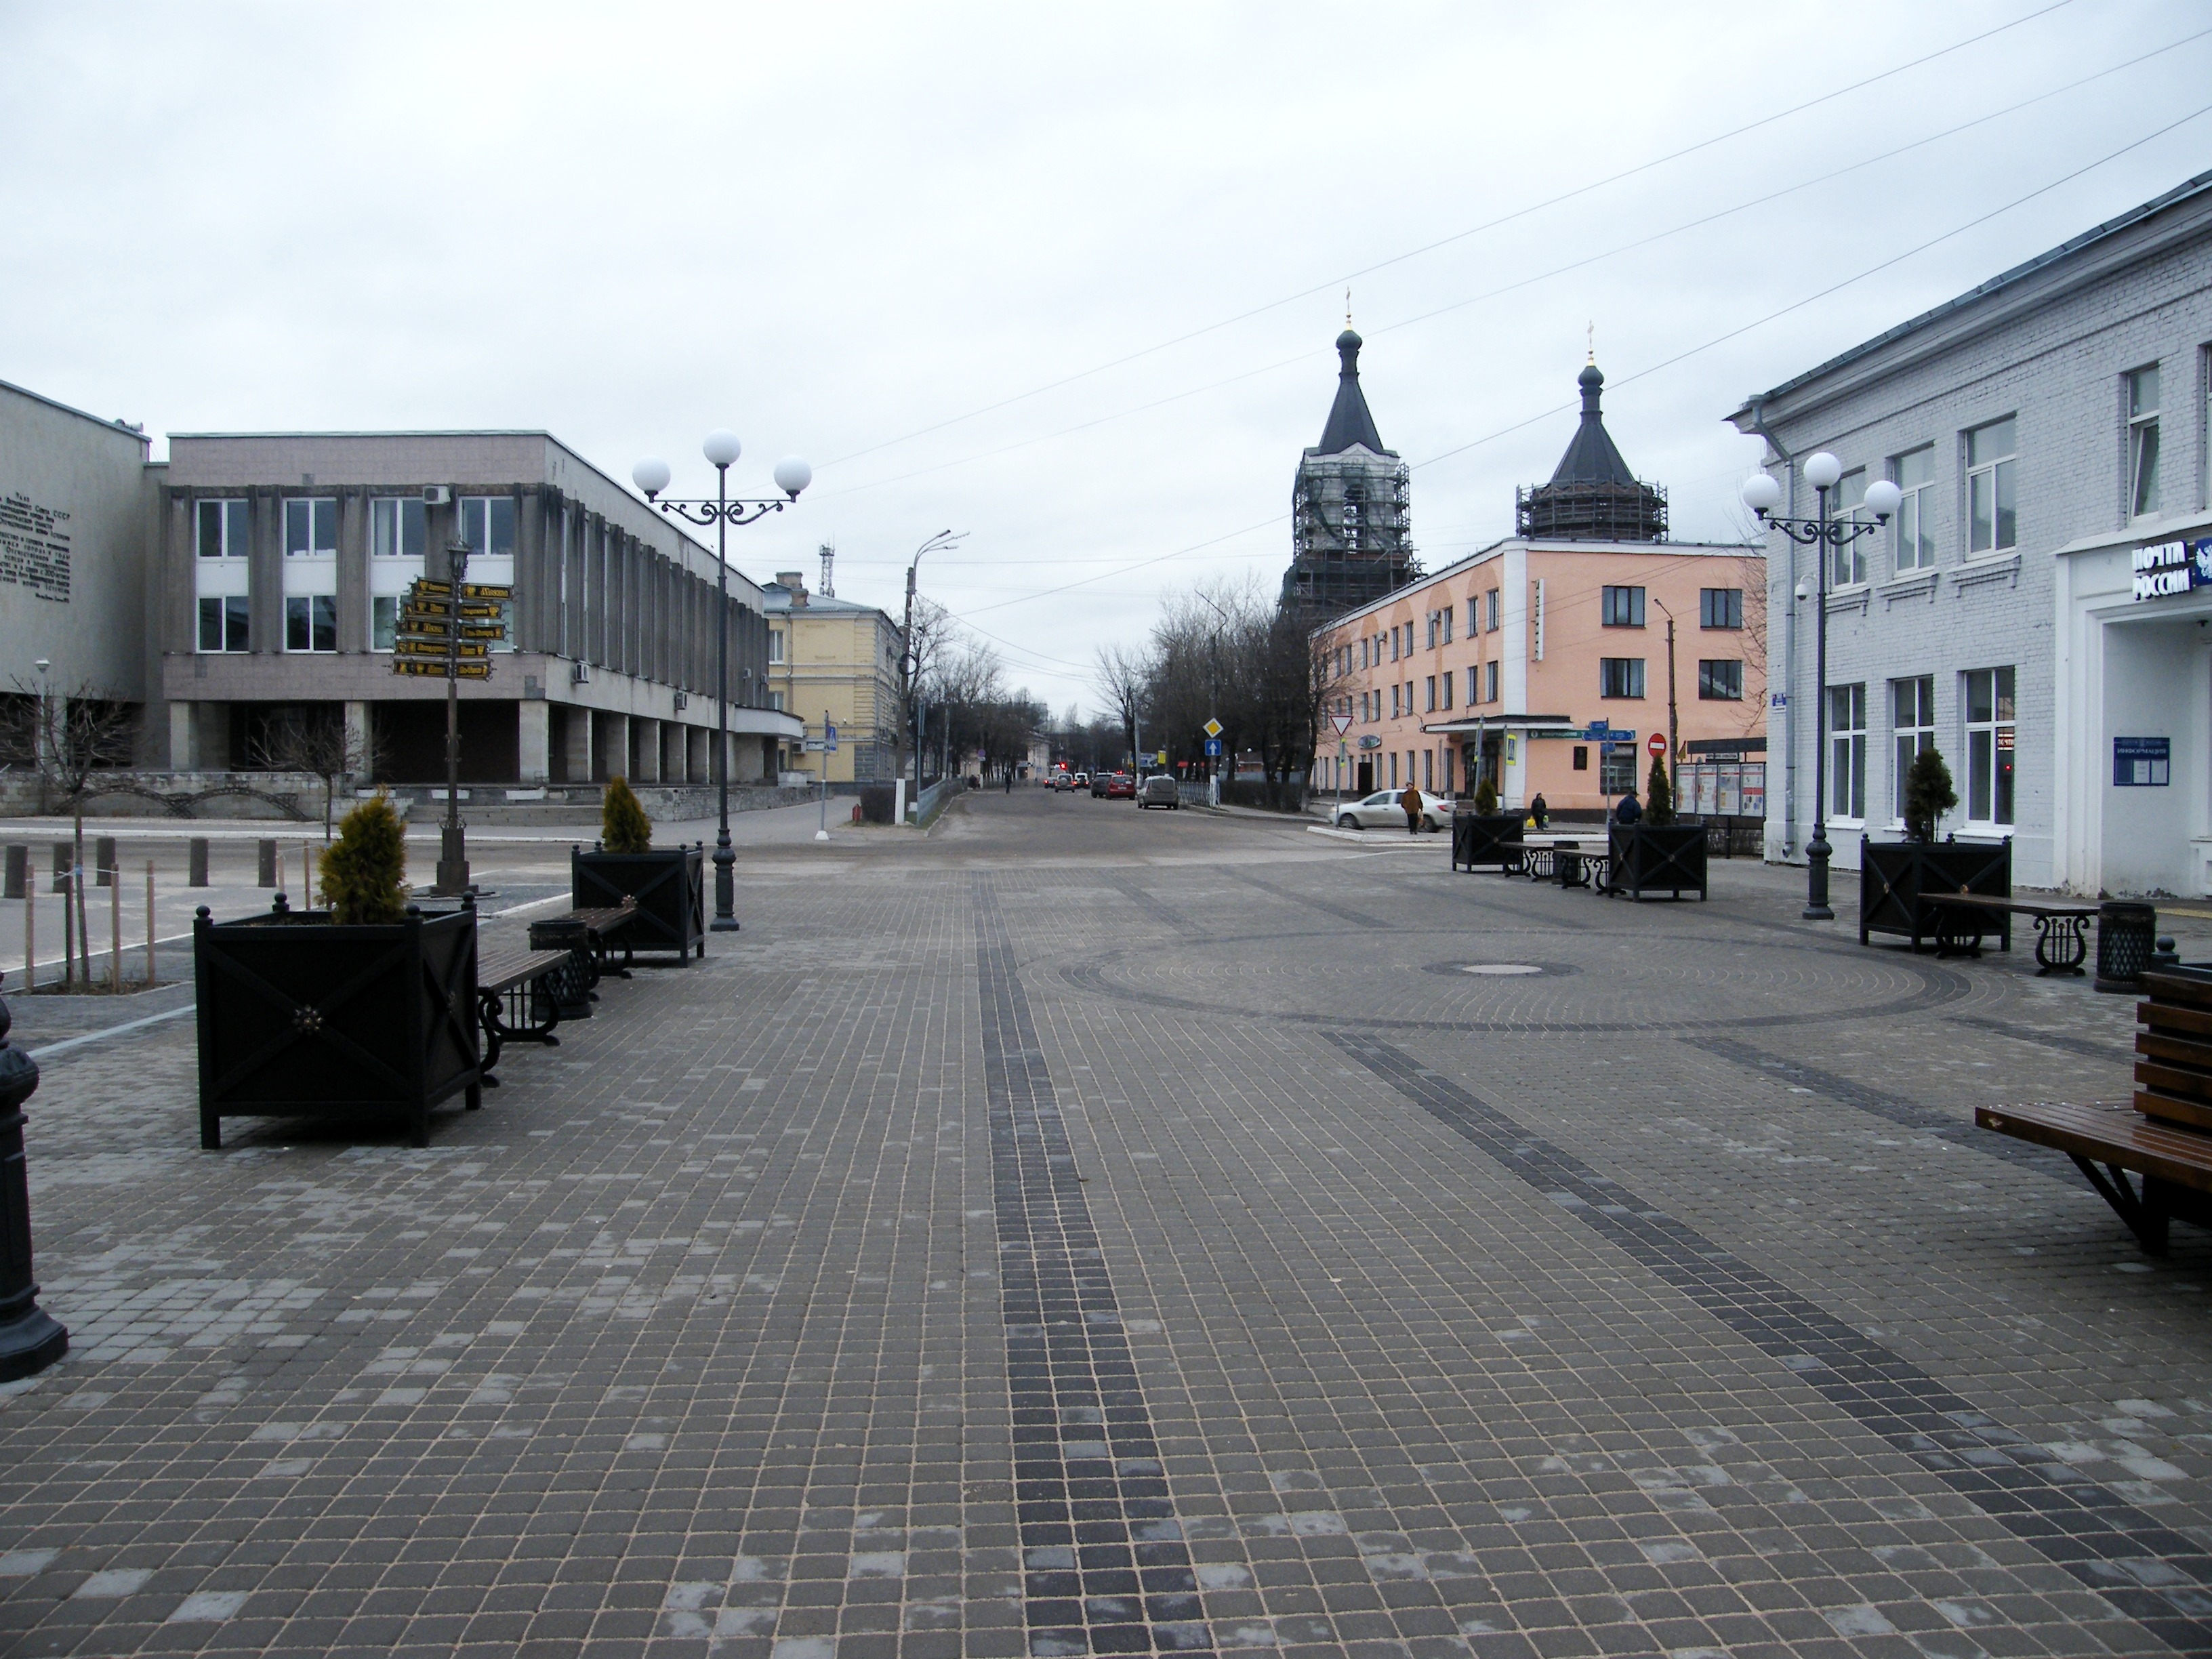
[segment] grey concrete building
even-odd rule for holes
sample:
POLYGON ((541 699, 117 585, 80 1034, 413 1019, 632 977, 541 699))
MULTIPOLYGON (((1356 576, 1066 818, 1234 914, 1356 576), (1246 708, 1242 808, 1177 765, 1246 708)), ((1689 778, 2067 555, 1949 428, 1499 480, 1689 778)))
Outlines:
MULTIPOLYGON (((0 382, 0 696, 36 695, 43 686, 60 696, 82 690, 117 701, 143 706, 154 674, 144 625, 154 492, 147 438, 137 428, 86 413, 18 386, 0 382), (42 676, 34 666, 41 659, 50 665, 42 676)), ((163 733, 141 726, 141 759, 156 760, 163 733)))
MULTIPOLYGON (((473 782, 528 786, 627 777, 657 784, 710 780, 715 718, 715 555, 547 433, 173 434, 160 502, 147 628, 155 644, 168 764, 180 769, 248 766, 256 733, 280 711, 338 706, 350 727, 375 738, 380 781, 429 781, 442 777, 446 689, 442 679, 395 675, 391 648, 398 599, 416 576, 446 574, 446 547, 457 538, 469 544, 468 580, 514 586, 507 644, 494 653, 490 678, 461 684, 462 777, 473 782)), ((776 748, 800 735, 798 721, 768 707, 768 641, 760 588, 732 570, 728 581, 732 781, 773 780, 776 748)))
POLYGON ((2212 893, 2212 511, 2208 513, 2208 406, 2212 380, 2212 173, 2205 173, 1753 398, 1729 417, 1742 432, 1762 435, 1789 513, 1811 514, 1814 495, 1799 477, 1804 458, 1825 449, 1841 459, 1840 508, 1857 511, 1868 482, 1887 477, 1905 492, 1896 520, 1835 560, 1829 573, 1827 686, 1815 688, 1813 555, 1777 536, 1770 542, 1769 699, 1769 857, 1801 859, 1812 823, 1816 715, 1828 748, 1828 819, 1838 866, 1856 868, 1862 833, 1899 830, 1901 771, 1923 747, 1943 752, 1961 800, 1940 828, 1963 839, 2012 837, 2015 881, 2081 890, 2212 893))

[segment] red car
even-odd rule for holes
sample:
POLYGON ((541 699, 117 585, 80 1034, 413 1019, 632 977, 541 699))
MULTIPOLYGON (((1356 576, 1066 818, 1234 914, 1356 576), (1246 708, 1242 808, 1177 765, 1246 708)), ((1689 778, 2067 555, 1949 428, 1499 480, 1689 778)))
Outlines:
POLYGON ((1104 793, 1108 799, 1134 799, 1136 793, 1136 785, 1133 775, 1124 772, 1116 772, 1108 781, 1104 793))

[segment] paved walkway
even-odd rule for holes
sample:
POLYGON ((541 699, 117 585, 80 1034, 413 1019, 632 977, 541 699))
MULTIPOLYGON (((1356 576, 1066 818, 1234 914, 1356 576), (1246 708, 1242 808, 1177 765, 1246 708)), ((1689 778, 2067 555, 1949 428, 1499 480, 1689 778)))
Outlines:
MULTIPOLYGON (((58 1054, 29 1111, 40 1279, 74 1351, 46 1376, 0 1394, 0 1652, 653 1654, 796 1659, 1150 1651, 1408 1655, 2143 1655, 2212 1650, 2212 1240, 2182 1228, 2171 1261, 2150 1262, 2063 1161, 1973 1131, 1977 1103, 2124 1093, 2132 1007, 2003 957, 1938 963, 1796 922, 1799 873, 1718 863, 1712 903, 1641 906, 1447 868, 1443 851, 1371 850, 1271 823, 1031 793, 969 799, 931 836, 755 849, 739 870, 743 931, 696 965, 619 981, 557 1050, 513 1050, 482 1114, 441 1113, 427 1152, 392 1133, 240 1124, 218 1155, 197 1151, 191 1021, 173 1019, 58 1054)), ((526 847, 486 860, 517 892, 552 868, 526 847)))

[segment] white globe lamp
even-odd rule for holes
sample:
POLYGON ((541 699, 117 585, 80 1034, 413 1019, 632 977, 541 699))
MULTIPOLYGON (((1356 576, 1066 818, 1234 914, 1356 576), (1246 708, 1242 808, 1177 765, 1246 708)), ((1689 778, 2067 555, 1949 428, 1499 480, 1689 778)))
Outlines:
POLYGON ((773 474, 775 483, 790 498, 795 500, 811 483, 812 475, 810 464, 801 458, 792 456, 780 460, 775 465, 773 474))
POLYGON ((717 429, 709 433, 702 441, 702 453, 709 464, 720 469, 730 466, 738 459, 741 453, 741 442, 735 434, 726 429, 717 429))
POLYGON ((632 471, 633 480, 636 486, 650 501, 668 487, 672 477, 671 469, 665 462, 657 458, 647 457, 635 462, 632 471))
POLYGON ((1805 461, 1803 470, 1806 481, 1816 489, 1824 489, 1834 487, 1841 477, 1843 470, 1840 461, 1832 453, 1823 451, 1814 453, 1805 461))
POLYGON ((1769 474, 1762 471, 1747 477, 1741 488, 1741 495, 1745 505, 1756 514, 1763 515, 1773 509, 1780 501, 1782 492, 1779 483, 1769 474))

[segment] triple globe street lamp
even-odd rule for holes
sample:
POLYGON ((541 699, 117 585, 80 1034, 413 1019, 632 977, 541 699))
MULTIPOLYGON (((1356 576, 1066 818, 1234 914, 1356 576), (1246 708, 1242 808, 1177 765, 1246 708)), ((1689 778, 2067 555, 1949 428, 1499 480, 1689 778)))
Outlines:
POLYGON ((718 626, 716 629, 718 726, 714 769, 719 796, 719 830, 715 853, 715 915, 710 926, 714 931, 737 931, 740 927, 734 915, 734 854, 729 827, 728 663, 727 529, 751 523, 793 502, 811 481, 811 466, 799 457, 787 457, 775 464, 772 477, 783 498, 731 499, 727 493, 727 471, 742 453, 739 438, 725 428, 708 433, 702 443, 702 456, 717 471, 717 494, 714 499, 659 499, 672 478, 667 463, 649 456, 635 463, 631 477, 638 488, 662 513, 702 526, 714 524, 717 529, 718 626))
MULTIPOLYGON (((1835 516, 1832 498, 1843 475, 1842 465, 1833 454, 1824 450, 1809 456, 1803 464, 1803 477, 1816 490, 1817 514, 1810 519, 1774 515, 1772 509, 1782 501, 1782 485, 1764 470, 1754 473, 1741 485, 1741 500, 1765 525, 1778 531, 1795 544, 1817 549, 1819 605, 1816 614, 1815 801, 1814 829, 1808 847, 1808 898, 1802 918, 1817 921, 1834 919, 1829 902, 1828 869, 1832 849, 1826 836, 1826 607, 1831 566, 1854 541, 1886 526, 1901 503, 1902 493, 1897 483, 1881 479, 1867 486, 1862 505, 1874 515, 1870 521, 1850 514, 1835 516)), ((1808 597, 1802 584, 1794 590, 1799 600, 1808 597)))

